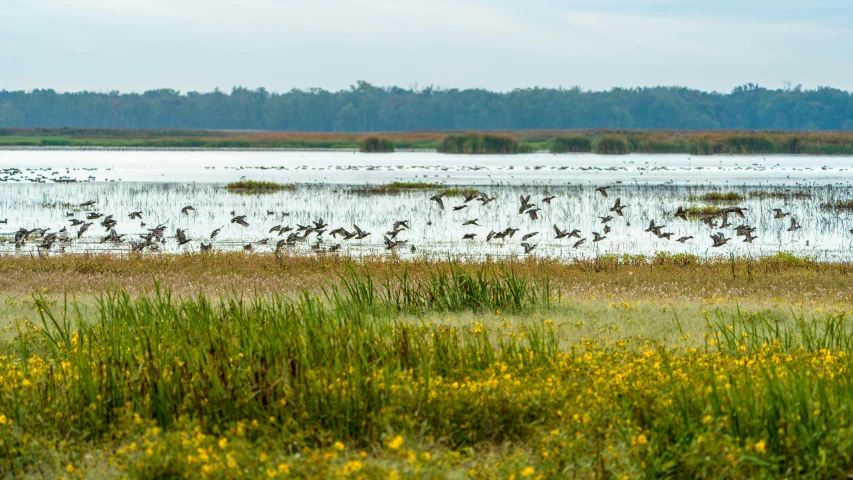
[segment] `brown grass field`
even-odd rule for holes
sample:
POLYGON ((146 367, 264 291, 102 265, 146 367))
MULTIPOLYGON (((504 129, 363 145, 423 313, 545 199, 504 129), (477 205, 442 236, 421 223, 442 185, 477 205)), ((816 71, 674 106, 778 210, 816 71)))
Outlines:
POLYGON ((331 255, 313 257, 234 252, 227 253, 130 256, 100 255, 70 255, 42 258, 35 256, 0 256, 0 292, 22 294, 46 290, 54 294, 67 293, 92 294, 121 287, 133 293, 152 289, 155 282, 179 294, 272 293, 293 293, 301 290, 318 291, 327 286, 336 284, 352 270, 369 274, 378 279, 391 278, 404 272, 413 277, 425 277, 435 270, 492 271, 507 268, 527 278, 547 278, 564 297, 581 299, 617 297, 634 300, 677 301, 697 301, 711 297, 759 301, 774 299, 811 304, 830 304, 853 301, 853 264, 817 262, 784 255, 759 259, 703 260, 691 256, 621 257, 574 261, 567 263, 546 259, 522 258, 506 261, 450 261, 428 258, 401 260, 390 257, 370 257, 359 260, 331 255))

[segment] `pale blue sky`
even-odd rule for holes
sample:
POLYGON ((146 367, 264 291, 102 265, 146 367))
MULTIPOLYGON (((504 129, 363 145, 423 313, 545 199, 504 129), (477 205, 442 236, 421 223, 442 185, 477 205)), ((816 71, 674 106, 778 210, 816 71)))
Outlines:
POLYGON ((377 85, 432 85, 463 88, 480 87, 502 91, 518 87, 579 87, 598 90, 619 86, 677 85, 723 92, 750 81, 775 89, 787 81, 808 87, 831 86, 853 91, 853 0, 523 0, 1 0, 0 5, 0 89, 112 90, 137 91, 163 87, 204 91, 241 85, 279 91, 305 87, 344 88, 361 78, 377 85))

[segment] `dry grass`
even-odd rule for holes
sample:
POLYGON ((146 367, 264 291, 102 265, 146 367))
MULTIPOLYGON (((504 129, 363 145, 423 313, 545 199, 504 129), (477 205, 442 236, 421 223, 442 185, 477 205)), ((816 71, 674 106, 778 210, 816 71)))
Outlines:
POLYGON ((588 299, 605 299, 614 296, 628 300, 684 301, 717 298, 762 301, 777 299, 795 303, 833 304, 853 300, 853 265, 845 263, 823 263, 782 254, 757 260, 706 260, 684 255, 661 255, 655 258, 621 257, 566 263, 546 259, 522 258, 498 262, 481 261, 459 262, 428 258, 402 261, 393 257, 371 257, 358 260, 335 256, 309 257, 235 252, 231 253, 131 256, 95 255, 71 255, 42 258, 31 256, 0 256, 0 292, 27 294, 45 289, 52 293, 98 294, 106 290, 121 287, 133 292, 151 290, 156 282, 180 294, 206 293, 216 295, 231 293, 295 292, 305 288, 319 289, 337 282, 352 269, 368 271, 379 279, 405 272, 414 277, 425 277, 439 269, 457 267, 467 270, 508 268, 526 277, 546 276, 565 298, 588 299))

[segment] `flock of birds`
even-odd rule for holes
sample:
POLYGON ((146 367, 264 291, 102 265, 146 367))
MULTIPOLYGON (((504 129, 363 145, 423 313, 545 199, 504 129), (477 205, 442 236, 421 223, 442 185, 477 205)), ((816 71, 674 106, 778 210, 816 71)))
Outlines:
MULTIPOLYGON (((731 216, 746 220, 744 212, 749 210, 745 207, 733 206, 719 209, 712 214, 702 216, 700 220, 712 229, 722 229, 733 226, 729 221, 731 216)), ((553 228, 556 240, 576 238, 571 248, 577 248, 586 243, 587 239, 579 229, 562 229, 554 223, 553 228)), ((528 215, 531 221, 538 221, 541 208, 531 202, 531 195, 521 195, 519 199, 520 203, 518 215, 528 215)), ((596 243, 607 239, 607 235, 611 230, 610 222, 615 219, 613 215, 606 214, 598 217, 603 226, 600 232, 596 231, 591 232, 592 242, 596 243)), ((465 195, 463 204, 452 207, 454 211, 466 209, 468 203, 475 200, 480 201, 484 206, 495 199, 482 192, 465 195)), ((743 242, 750 243, 757 239, 756 228, 746 224, 739 224, 734 229, 736 236, 744 238, 743 242)), ((664 232, 665 225, 658 225, 653 218, 644 232, 650 232, 660 239, 671 240, 673 232, 664 232)), ((486 237, 486 242, 496 239, 512 238, 518 229, 509 227, 501 231, 490 231, 486 237)), ((541 232, 535 231, 522 235, 520 244, 526 254, 530 253, 539 245, 527 242, 541 232)), ((720 231, 709 236, 713 242, 712 247, 721 247, 731 240, 724 232, 720 231)), ((613 205, 608 212, 624 218, 624 210, 630 206, 622 203, 620 198, 616 198, 613 205)), ((436 202, 441 211, 445 209, 444 194, 435 194, 429 200, 436 202)), ((689 211, 680 205, 673 215, 687 222, 689 211)), ((778 208, 773 210, 775 219, 788 218, 790 214, 778 208)), ((786 230, 792 232, 802 228, 794 217, 790 217, 790 227, 786 230)), ((609 186, 602 186, 594 190, 607 199, 609 186)), ((681 236, 675 240, 683 244, 695 238, 692 236, 681 236)), ((477 233, 465 233, 462 240, 476 240, 477 233)), ((548 205, 556 197, 552 195, 542 198, 542 204, 548 205)), ((464 221, 462 226, 470 225, 479 226, 478 219, 464 221)), ((630 227, 630 222, 626 220, 626 226, 630 227)))
MULTIPOLYGON (((15 247, 19 248, 36 238, 38 251, 49 251, 57 244, 63 252, 66 245, 84 236, 97 222, 104 230, 99 243, 127 244, 132 252, 157 251, 172 237, 181 246, 194 242, 186 229, 177 228, 173 237, 167 236, 165 223, 146 229, 146 233, 135 235, 117 233, 118 220, 113 216, 94 211, 95 201, 91 200, 77 206, 85 212, 79 219, 73 211, 65 213, 70 224, 53 233, 50 228, 19 229, 14 236, 15 247)), ((277 235, 278 239, 265 238, 256 242, 243 245, 243 250, 252 251, 256 245, 274 245, 276 253, 283 248, 308 242, 315 253, 334 252, 341 249, 341 241, 362 240, 373 234, 357 226, 332 228, 321 218, 304 225, 298 224, 294 227, 280 223, 269 228, 268 233, 277 235), (323 241, 330 237, 335 240, 329 246, 323 241), (316 241, 309 242, 312 235, 316 241)), ((717 232, 709 235, 713 247, 721 247, 731 240, 722 230, 733 226, 729 219, 746 219, 746 207, 728 206, 701 218, 702 222, 717 232)), ((601 230, 590 232, 593 244, 606 240, 616 217, 624 217, 624 210, 631 206, 622 203, 621 198, 617 198, 606 214, 599 217, 601 230)), ((414 253, 417 248, 406 241, 397 236, 410 228, 408 220, 396 220, 383 235, 384 247, 390 251, 406 245, 414 253)), ((539 212, 550 205, 555 196, 547 196, 541 199, 541 207, 531 202, 531 195, 520 195, 518 213, 534 222, 539 220, 539 212)), ((556 240, 573 240, 572 248, 578 248, 589 239, 578 229, 561 228, 554 223, 553 230, 556 240)), ((462 203, 452 207, 452 211, 463 211, 475 200, 486 206, 497 199, 482 192, 465 194, 462 203)), ((511 240, 520 229, 511 226, 499 231, 491 230, 485 237, 486 242, 511 240)), ((745 223, 733 227, 736 236, 743 237, 743 242, 752 243, 757 237, 755 228, 745 223)), ((664 231, 667 225, 657 224, 653 218, 645 230, 660 239, 671 240, 674 233, 664 231)), ((520 245, 526 255, 530 253, 539 245, 531 241, 541 232, 532 231, 520 236, 520 245)), ((774 209, 774 219, 790 218, 789 232, 793 232, 801 228, 797 220, 780 209, 774 209)), ((200 241, 200 251, 213 250, 213 241, 223 229, 224 225, 210 232, 207 243, 200 241)), ((243 227, 249 227, 247 216, 231 211, 230 223, 243 227)), ((435 202, 440 210, 445 210, 445 192, 430 196, 430 201, 435 202)), ((142 210, 128 213, 129 220, 138 220, 142 228, 146 227, 142 210)), ((686 221, 691 211, 679 206, 673 215, 686 221)), ((479 218, 463 220, 462 227, 480 227, 479 218)), ((267 211, 267 216, 280 221, 291 214, 267 211)), ((479 234, 471 232, 463 234, 462 241, 475 241, 479 234)), ((193 206, 185 206, 180 211, 180 215, 187 216, 196 211, 193 206)), ((608 198, 608 185, 594 190, 604 198, 608 198)), ((675 240, 683 244, 692 240, 694 236, 681 236, 675 240)), ((626 219, 625 225, 630 227, 630 222, 626 219)))

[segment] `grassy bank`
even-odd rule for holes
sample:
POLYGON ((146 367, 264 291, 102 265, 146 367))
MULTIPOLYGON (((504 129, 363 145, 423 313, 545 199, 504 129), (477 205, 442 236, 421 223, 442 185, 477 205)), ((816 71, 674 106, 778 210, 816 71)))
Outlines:
POLYGON ((0 358, 0 470, 12 475, 106 478, 304 478, 333 477, 441 478, 448 477, 499 478, 632 477, 775 478, 782 475, 836 478, 850 471, 846 456, 825 453, 849 451, 853 403, 853 329, 848 265, 818 263, 785 255, 756 262, 704 262, 692 257, 610 258, 561 266, 544 260, 501 263, 390 262, 276 258, 271 255, 181 255, 176 257, 0 259, 0 269, 22 280, 40 271, 60 280, 71 269, 95 277, 132 270, 123 281, 143 294, 100 287, 90 298, 62 297, 40 289, 29 297, 29 312, 19 296, 6 297, 0 358), (230 290, 220 282, 214 296, 200 294, 201 283, 170 293, 165 280, 154 288, 155 271, 218 280, 251 272, 292 282, 288 288, 230 290), (821 306, 804 306, 812 294, 821 306), (792 304, 778 303, 788 293, 792 304))
POLYGON ((591 152, 605 154, 644 153, 678 153, 696 155, 727 154, 776 154, 853 155, 853 133, 845 131, 800 132, 778 131, 698 131, 584 130, 580 131, 536 130, 497 132, 469 132, 464 134, 434 131, 369 134, 362 133, 242 132, 163 130, 35 129, 0 129, 0 146, 44 146, 154 148, 285 148, 356 149, 366 148, 367 138, 374 147, 402 149, 435 149, 452 153, 464 152, 479 153, 525 153, 538 150, 549 150, 555 153, 591 152))

